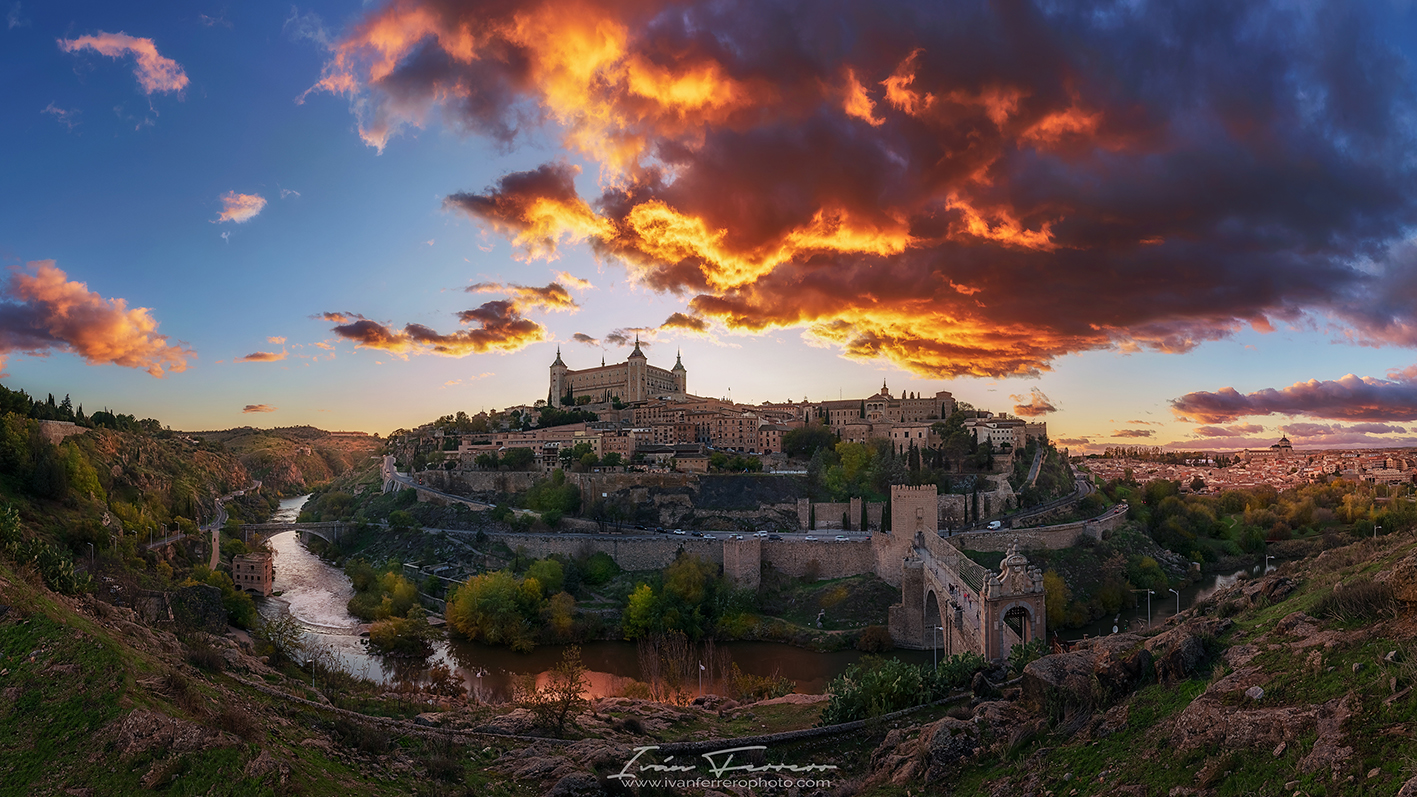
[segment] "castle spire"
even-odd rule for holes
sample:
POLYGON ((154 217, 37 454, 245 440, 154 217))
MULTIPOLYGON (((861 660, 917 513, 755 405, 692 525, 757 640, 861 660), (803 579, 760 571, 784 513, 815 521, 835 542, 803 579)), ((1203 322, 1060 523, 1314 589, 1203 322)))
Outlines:
POLYGON ((558 345, 555 359, 552 365, 554 366, 558 365, 563 366, 565 365, 561 357, 561 353, 559 345, 558 345))

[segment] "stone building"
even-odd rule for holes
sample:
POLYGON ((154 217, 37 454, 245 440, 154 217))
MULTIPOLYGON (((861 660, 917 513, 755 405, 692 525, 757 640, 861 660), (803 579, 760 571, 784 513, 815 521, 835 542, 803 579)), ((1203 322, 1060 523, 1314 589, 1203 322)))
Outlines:
POLYGON ((609 365, 580 370, 572 370, 563 362, 559 348, 555 360, 550 367, 550 382, 548 400, 553 406, 562 407, 569 395, 573 400, 585 395, 594 403, 608 402, 616 398, 626 403, 643 401, 660 396, 684 397, 687 393, 687 373, 680 358, 676 358, 676 366, 668 370, 649 365, 637 338, 635 346, 625 363, 609 365))
POLYGON ((234 556, 232 566, 234 586, 238 589, 264 597, 270 597, 273 589, 273 555, 267 551, 258 551, 247 554, 234 556))

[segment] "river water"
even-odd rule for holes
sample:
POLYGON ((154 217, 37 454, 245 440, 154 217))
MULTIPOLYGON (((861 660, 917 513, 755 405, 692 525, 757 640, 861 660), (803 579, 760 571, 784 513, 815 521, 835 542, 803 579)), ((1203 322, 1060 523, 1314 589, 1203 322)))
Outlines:
MULTIPOLYGON (((274 590, 280 595, 258 602, 264 617, 288 613, 307 631, 307 643, 328 652, 349 672, 385 684, 422 679, 430 667, 443 663, 459 674, 470 691, 486 699, 507 699, 515 675, 536 673, 541 681, 562 656, 562 646, 540 646, 528 654, 462 640, 440 641, 427 661, 370 654, 359 619, 349 614, 345 606, 354 593, 346 575, 308 551, 292 531, 273 536, 269 542, 275 554, 274 590)), ((779 643, 735 642, 719 645, 745 673, 765 676, 782 675, 795 681, 797 693, 821 694, 830 680, 864 655, 856 651, 818 653, 779 643)), ((636 645, 627 642, 597 641, 582 644, 582 658, 587 667, 592 697, 619 695, 630 678, 641 679, 636 645)), ((294 520, 308 496, 282 500, 273 520, 294 520)), ((915 663, 931 663, 932 651, 893 651, 892 656, 915 663)), ((706 691, 714 691, 714 684, 705 684, 706 691)))

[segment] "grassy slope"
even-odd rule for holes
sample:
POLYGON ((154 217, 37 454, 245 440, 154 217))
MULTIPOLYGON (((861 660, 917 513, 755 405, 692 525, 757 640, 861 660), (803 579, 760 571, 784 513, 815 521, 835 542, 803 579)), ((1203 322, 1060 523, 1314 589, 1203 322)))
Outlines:
POLYGON ((1295 580, 1299 588, 1279 602, 1249 608, 1234 616, 1235 625, 1220 641, 1223 646, 1255 644, 1264 651, 1248 664, 1266 672, 1264 706, 1307 706, 1351 694, 1357 708, 1344 729, 1344 743, 1355 748, 1349 764, 1336 782, 1327 769, 1307 775, 1299 773, 1298 761, 1308 754, 1316 738, 1311 730, 1275 757, 1273 749, 1198 749, 1185 752, 1172 751, 1169 741, 1171 724, 1192 700, 1233 669, 1218 659, 1195 678, 1172 685, 1150 684, 1127 699, 1128 721, 1125 730, 1096 740, 1048 735, 1017 751, 1011 759, 986 762, 965 772, 956 794, 988 794, 1005 784, 1021 784, 1035 774, 1055 794, 1112 795, 1119 785, 1146 785, 1149 794, 1166 794, 1174 787, 1210 786, 1217 795, 1339 794, 1346 795, 1391 794, 1417 771, 1409 729, 1417 719, 1417 702, 1410 697, 1386 705, 1394 677, 1400 689, 1410 684, 1415 667, 1383 660, 1394 649, 1405 662, 1417 659, 1417 628, 1411 615, 1374 623, 1322 620, 1323 630, 1350 631, 1370 629, 1327 650, 1323 644, 1294 651, 1284 644, 1293 639, 1273 633, 1274 624, 1294 611, 1309 611, 1337 583, 1371 576, 1414 550, 1411 538, 1396 544, 1361 542, 1324 559, 1287 565, 1279 574, 1295 580), (1305 665, 1312 650, 1321 651, 1322 665, 1316 669, 1305 665), (1284 789, 1281 785, 1296 781, 1297 788, 1284 789))

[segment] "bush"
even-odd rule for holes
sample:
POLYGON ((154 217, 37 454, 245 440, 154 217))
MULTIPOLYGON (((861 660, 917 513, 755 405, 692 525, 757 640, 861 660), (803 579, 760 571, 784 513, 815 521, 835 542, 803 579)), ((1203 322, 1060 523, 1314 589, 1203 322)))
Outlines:
POLYGON ((1353 582, 1347 585, 1336 585, 1333 591, 1318 600, 1312 610, 1313 615, 1349 622, 1380 619, 1392 616, 1396 608, 1396 598, 1390 584, 1370 581, 1365 579, 1353 582))
POLYGON ((855 643, 855 649, 870 653, 879 653, 891 649, 894 645, 887 626, 874 625, 866 628, 855 643))
POLYGON ((850 666, 829 684, 826 690, 831 699, 822 714, 820 725, 830 725, 878 716, 914 706, 926 704, 947 696, 951 690, 967 685, 975 672, 983 669, 988 665, 980 655, 966 652, 947 658, 935 669, 922 665, 913 665, 894 659, 882 659, 872 656, 850 666))

